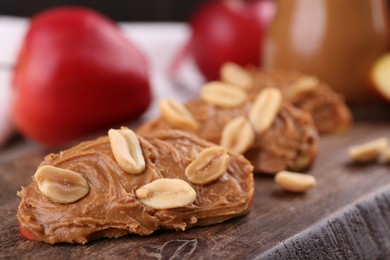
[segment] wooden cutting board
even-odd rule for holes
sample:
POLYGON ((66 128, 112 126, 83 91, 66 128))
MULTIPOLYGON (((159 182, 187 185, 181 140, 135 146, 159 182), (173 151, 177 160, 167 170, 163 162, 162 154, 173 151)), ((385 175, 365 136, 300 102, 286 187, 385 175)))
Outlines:
POLYGON ((184 232, 160 231, 150 236, 129 235, 118 239, 104 239, 92 242, 83 246, 66 244, 52 245, 24 240, 19 234, 15 215, 20 199, 15 195, 22 185, 27 185, 46 152, 31 145, 21 145, 4 154, 0 158, 0 258, 79 259, 100 258, 119 259, 269 259, 390 259, 390 165, 379 164, 357 165, 351 164, 347 154, 348 146, 381 137, 390 137, 390 121, 385 122, 359 121, 348 134, 340 136, 325 136, 321 138, 319 155, 310 173, 317 177, 318 185, 305 194, 292 194, 281 191, 274 183, 271 176, 255 176, 255 198, 252 212, 246 216, 212 226, 192 229, 184 232))

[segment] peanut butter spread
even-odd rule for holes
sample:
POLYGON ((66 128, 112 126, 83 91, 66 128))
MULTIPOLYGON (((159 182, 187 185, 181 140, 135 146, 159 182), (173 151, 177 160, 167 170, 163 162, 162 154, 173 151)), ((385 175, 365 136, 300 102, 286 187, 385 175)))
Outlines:
MULTIPOLYGON (((310 114, 293 106, 288 102, 283 102, 281 106, 280 110, 271 126, 265 133, 257 134, 253 143, 249 149, 244 155, 253 164, 255 173, 275 173, 282 170, 291 170, 298 171, 306 169, 314 160, 316 156, 318 147, 318 133, 312 121, 310 114)), ((205 139, 218 144, 220 143, 222 130, 229 121, 239 116, 246 116, 251 108, 255 95, 249 96, 247 102, 241 106, 232 108, 221 108, 205 102, 199 99, 190 101, 185 105, 200 125, 200 127, 195 133, 205 139)), ((163 129, 171 129, 175 127, 162 117, 160 117, 147 122, 136 130, 138 134, 143 135, 163 129)))
POLYGON ((349 129, 352 123, 352 116, 350 111, 345 102, 343 97, 337 93, 324 82, 317 79, 317 80, 311 84, 314 84, 313 88, 308 91, 302 91, 293 95, 289 95, 289 91, 295 84, 299 84, 299 80, 307 77, 307 75, 293 71, 269 70, 270 71, 253 69, 252 74, 254 78, 254 84, 249 93, 256 94, 262 89, 269 87, 275 87, 281 89, 287 99, 297 107, 310 113, 320 134, 344 132, 349 129))
POLYGON ((116 161, 110 146, 110 140, 106 135, 95 140, 84 142, 68 150, 46 156, 40 167, 48 165, 77 172, 85 179, 89 186, 89 193, 82 198, 72 203, 62 203, 54 202, 42 194, 34 177, 32 183, 21 190, 18 194, 22 199, 18 209, 17 216, 22 228, 31 232, 37 239, 51 244, 62 242, 83 244, 91 240, 103 237, 117 237, 132 233, 143 235, 148 235, 159 229, 166 229, 185 230, 191 227, 218 223, 233 217, 248 213, 253 196, 254 186, 252 172, 253 168, 243 156, 236 154, 228 153, 230 158, 226 171, 216 180, 208 184, 195 184, 188 180, 185 174, 185 169, 199 154, 203 150, 214 145, 190 133, 174 130, 168 131, 155 131, 138 138, 145 161, 145 168, 140 174, 130 174, 122 169, 116 161), (181 207, 166 209, 155 209, 144 204, 136 195, 136 190, 152 181, 163 178, 180 179, 188 183, 196 193, 196 198, 191 204, 181 207))

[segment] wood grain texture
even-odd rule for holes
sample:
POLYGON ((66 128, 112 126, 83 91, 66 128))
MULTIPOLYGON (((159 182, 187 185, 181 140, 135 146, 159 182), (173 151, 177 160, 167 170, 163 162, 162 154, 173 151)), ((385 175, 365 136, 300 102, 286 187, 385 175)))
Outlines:
POLYGON ((66 244, 52 245, 24 240, 19 234, 15 215, 20 199, 15 195, 22 185, 27 185, 46 152, 38 150, 34 146, 18 147, 0 157, 0 258, 39 259, 82 259, 245 259, 390 259, 390 165, 377 164, 359 165, 350 164, 346 150, 348 146, 381 137, 390 137, 390 123, 358 122, 348 134, 340 136, 326 136, 321 138, 319 155, 310 173, 317 178, 318 185, 305 194, 293 194, 281 191, 274 183, 271 176, 255 176, 255 198, 252 212, 248 215, 217 225, 191 229, 185 232, 159 231, 150 236, 142 237, 135 234, 116 239, 103 239, 83 245, 70 245, 66 244))

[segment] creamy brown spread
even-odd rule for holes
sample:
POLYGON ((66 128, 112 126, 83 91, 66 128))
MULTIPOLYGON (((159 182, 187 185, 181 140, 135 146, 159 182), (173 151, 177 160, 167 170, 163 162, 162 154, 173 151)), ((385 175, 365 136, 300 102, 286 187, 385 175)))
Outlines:
MULTIPOLYGON (((344 132, 349 129, 352 123, 352 115, 342 96, 337 93, 332 89, 325 82, 319 81, 318 85, 311 91, 302 93, 293 97, 288 97, 286 94, 286 98, 296 106, 310 113, 318 130, 322 134, 344 132)), ((254 86, 251 90, 251 93, 256 94, 262 89, 268 87, 275 87, 281 89, 284 93, 299 79, 305 75, 294 71, 268 70, 270 71, 253 69, 252 73, 255 80, 254 86)))
POLYGON ((268 173, 275 173, 282 170, 302 171, 310 167, 316 157, 318 148, 318 134, 316 129, 313 124, 312 119, 310 115, 286 102, 275 120, 271 128, 261 135, 258 135, 253 145, 244 155, 254 166, 257 171, 268 173))
POLYGON ((191 227, 218 223, 249 212, 254 190, 252 167, 248 161, 241 155, 231 154, 228 169, 217 181, 206 185, 196 185, 189 182, 184 174, 186 166, 193 161, 199 152, 212 144, 190 133, 172 130, 154 132, 139 138, 146 164, 146 169, 140 174, 135 175, 124 172, 118 165, 112 153, 109 140, 107 136, 91 141, 84 142, 68 150, 46 156, 41 165, 50 165, 71 170, 80 173, 88 182, 90 189, 87 195, 74 203, 64 204, 53 202, 41 193, 34 178, 31 184, 21 190, 18 194, 22 199, 18 211, 17 216, 21 226, 32 233, 39 240, 51 243, 67 242, 72 243, 85 243, 91 240, 103 237, 117 237, 132 233, 143 235, 148 235, 160 228, 165 229, 185 230, 191 227), (179 178, 188 182, 197 193, 196 200, 188 206, 172 209, 158 210, 145 206, 137 199, 135 192, 138 188, 158 178, 179 178))
MULTIPOLYGON (((315 158, 317 153, 318 145, 318 134, 310 116, 308 113, 292 106, 289 102, 284 102, 274 122, 268 130, 262 134, 257 134, 256 138, 252 146, 244 156, 250 160, 254 167, 254 171, 258 173, 275 173, 281 170, 293 170, 297 171, 306 169, 315 158)), ((252 102, 256 95, 251 95, 247 103, 239 107, 233 108, 220 108, 198 99, 190 101, 185 105, 198 122, 201 128, 195 133, 205 139, 215 143, 220 143, 221 135, 224 126, 231 120, 241 115, 247 115, 251 107, 252 102)), ((145 123, 136 132, 143 135, 163 129, 170 129, 174 128, 165 118, 160 117, 145 123)))

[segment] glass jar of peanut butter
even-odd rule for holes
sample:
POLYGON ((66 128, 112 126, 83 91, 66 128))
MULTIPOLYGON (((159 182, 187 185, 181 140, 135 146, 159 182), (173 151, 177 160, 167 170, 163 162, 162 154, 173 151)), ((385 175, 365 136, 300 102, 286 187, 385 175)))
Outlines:
POLYGON ((264 68, 273 68, 295 70, 314 75, 327 82, 336 90, 344 94, 349 104, 368 104, 376 100, 376 96, 369 84, 369 75, 371 66, 377 58, 389 50, 389 27, 386 1, 382 0, 279 0, 277 10, 273 21, 266 36, 263 57, 264 68))

